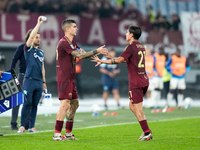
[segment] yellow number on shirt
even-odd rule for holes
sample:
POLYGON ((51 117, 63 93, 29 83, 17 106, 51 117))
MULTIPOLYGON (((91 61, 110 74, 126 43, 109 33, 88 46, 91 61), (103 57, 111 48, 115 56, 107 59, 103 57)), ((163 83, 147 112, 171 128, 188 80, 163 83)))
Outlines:
POLYGON ((58 50, 56 50, 56 60, 58 60, 58 50))
POLYGON ((129 91, 130 97, 128 98, 132 98, 132 91, 129 91))
POLYGON ((144 66, 144 64, 142 64, 143 58, 144 60, 145 51, 143 51, 143 54, 141 50, 140 52, 139 50, 138 55, 142 55, 141 56, 140 60, 138 64, 138 68, 143 68, 144 66))

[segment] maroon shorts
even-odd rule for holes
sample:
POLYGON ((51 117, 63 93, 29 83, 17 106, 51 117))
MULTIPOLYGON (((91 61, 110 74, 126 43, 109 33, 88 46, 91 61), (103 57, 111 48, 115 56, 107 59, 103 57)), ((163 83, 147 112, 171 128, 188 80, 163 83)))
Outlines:
POLYGON ((143 98, 147 91, 148 87, 149 86, 144 86, 146 87, 135 88, 129 89, 129 98, 132 104, 136 104, 142 102, 143 102, 143 98))
POLYGON ((75 83, 69 82, 70 83, 62 82, 57 82, 58 96, 60 100, 65 99, 71 99, 69 100, 74 99, 78 99, 78 95, 75 83))

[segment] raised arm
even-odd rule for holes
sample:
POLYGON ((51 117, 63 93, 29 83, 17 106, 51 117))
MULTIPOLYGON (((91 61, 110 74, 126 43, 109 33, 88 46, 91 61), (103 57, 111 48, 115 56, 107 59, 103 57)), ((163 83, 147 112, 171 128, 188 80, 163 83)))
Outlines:
POLYGON ((108 52, 108 51, 105 47, 104 49, 105 46, 106 45, 102 46, 97 49, 92 51, 86 52, 82 49, 73 51, 72 53, 71 51, 71 55, 72 55, 80 59, 84 59, 89 58, 95 55, 100 54, 107 54, 108 52))
POLYGON ((39 19, 43 16, 39 16, 37 22, 36 26, 35 26, 30 35, 26 43, 26 46, 29 47, 30 47, 34 39, 34 38, 36 35, 38 31, 40 26, 44 21, 43 21, 39 19))
POLYGON ((44 64, 43 62, 42 71, 43 83, 43 90, 47 89, 45 75, 45 71, 44 64))

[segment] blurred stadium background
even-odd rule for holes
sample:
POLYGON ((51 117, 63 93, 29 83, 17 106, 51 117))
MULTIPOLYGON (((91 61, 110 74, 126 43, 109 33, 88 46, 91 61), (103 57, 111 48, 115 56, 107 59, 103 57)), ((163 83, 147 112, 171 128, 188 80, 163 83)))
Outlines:
MULTIPOLYGON (((10 63, 16 48, 19 44, 23 43, 25 34, 29 29, 34 27, 36 20, 39 15, 45 15, 49 19, 40 27, 41 39, 41 43, 40 47, 45 51, 45 58, 46 78, 48 89, 55 97, 57 96, 56 81, 55 52, 58 40, 64 35, 60 26, 62 21, 67 18, 73 18, 77 23, 79 30, 76 40, 80 47, 87 51, 92 50, 100 46, 105 44, 107 48, 114 47, 118 57, 123 51, 125 46, 128 44, 125 40, 125 35, 127 27, 131 24, 139 25, 142 28, 143 32, 140 42, 150 47, 152 51, 157 51, 159 47, 164 46, 166 54, 170 55, 174 53, 177 47, 182 50, 182 54, 187 56, 192 69, 186 76, 187 88, 185 92, 185 97, 191 97, 195 99, 199 98, 200 82, 200 13, 200 0, 41 0, 0 0, 0 68, 6 70, 10 70, 10 63)), ((94 67, 94 63, 90 62, 90 58, 83 61, 82 70, 80 74, 80 82, 84 98, 89 97, 100 97, 102 93, 101 75, 98 68, 94 67)), ((128 97, 128 80, 126 64, 120 64, 120 73, 117 77, 119 84, 121 97, 128 97)), ((16 72, 18 72, 18 68, 16 65, 16 72)))

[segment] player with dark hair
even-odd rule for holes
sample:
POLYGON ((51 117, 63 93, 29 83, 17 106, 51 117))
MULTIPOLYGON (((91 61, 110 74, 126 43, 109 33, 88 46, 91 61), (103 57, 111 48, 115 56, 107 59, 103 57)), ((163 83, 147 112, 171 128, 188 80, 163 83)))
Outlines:
POLYGON ((78 46, 74 39, 76 35, 78 29, 74 20, 69 19, 62 21, 62 28, 65 34, 66 35, 62 38, 61 38, 58 44, 56 52, 57 53, 56 57, 57 79, 57 84, 58 94, 60 102, 60 106, 57 115, 56 123, 55 128, 55 132, 53 136, 53 140, 57 141, 68 140, 77 140, 73 134, 72 133, 74 116, 79 104, 77 91, 75 83, 75 72, 76 58, 82 59, 89 58, 97 54, 107 54, 108 50, 103 47, 105 46, 102 46, 97 49, 92 51, 86 52, 78 46), (67 119, 65 129, 66 129, 65 136, 61 135, 61 133, 63 126, 65 116, 67 119))
MULTIPOLYGON (((23 87, 23 82, 26 69, 26 62, 24 56, 24 45, 27 43, 22 43, 24 44, 19 45, 16 49, 11 62, 11 69, 15 69, 15 67, 19 59, 19 70, 18 79, 21 86, 23 87)), ((11 130, 18 130, 17 123, 18 114, 19 108, 20 105, 17 106, 12 109, 11 126, 11 130)), ((32 30, 31 28, 26 34, 25 38, 25 42, 27 41, 29 37, 32 30)), ((25 128, 28 129, 28 118, 26 119, 25 128)))
POLYGON ((25 72, 23 89, 25 96, 26 94, 27 101, 24 102, 21 114, 21 126, 18 131, 18 133, 23 133, 25 130, 25 120, 30 113, 29 126, 28 132, 31 132, 36 133, 37 131, 34 126, 35 126, 35 121, 37 113, 37 107, 42 94, 42 91, 46 89, 45 71, 44 66, 44 52, 39 48, 40 40, 40 35, 38 31, 41 25, 44 21, 41 20, 41 16, 37 18, 37 23, 36 25, 32 31, 30 29, 30 35, 26 42, 25 46, 24 47, 24 54, 26 62, 27 67, 25 72))
POLYGON ((143 103, 143 98, 148 88, 149 82, 145 69, 145 49, 144 47, 138 40, 141 35, 141 31, 142 32, 140 28, 136 26, 130 26, 127 31, 126 35, 126 39, 130 44, 126 47, 124 51, 119 57, 115 58, 108 56, 109 60, 101 60, 96 56, 94 56, 92 61, 96 62, 98 63, 94 66, 97 66, 103 63, 110 64, 118 64, 123 62, 127 62, 129 81, 129 100, 130 98, 129 106, 132 112, 134 113, 138 120, 143 131, 143 132, 139 139, 141 141, 147 141, 152 139, 153 138, 152 133, 148 126, 147 122, 146 117, 142 109, 143 103))

